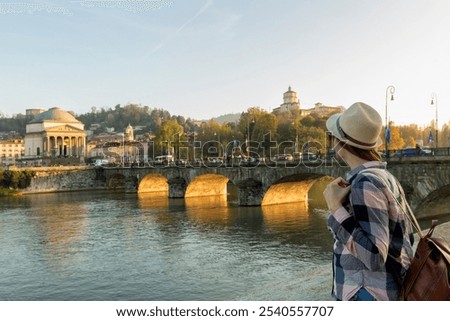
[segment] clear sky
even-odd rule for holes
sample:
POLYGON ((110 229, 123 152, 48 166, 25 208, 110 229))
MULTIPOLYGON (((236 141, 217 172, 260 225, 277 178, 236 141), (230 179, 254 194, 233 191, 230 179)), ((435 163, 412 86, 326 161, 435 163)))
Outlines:
POLYGON ((80 113, 89 112, 92 106, 109 108, 119 104, 135 103, 168 110, 172 114, 199 119, 206 119, 228 113, 241 112, 252 106, 259 106, 269 111, 282 104, 282 96, 289 86, 298 93, 303 108, 311 108, 317 101, 330 106, 342 105, 347 107, 356 101, 363 101, 375 107, 385 120, 386 86, 395 85, 395 100, 388 103, 389 118, 397 124, 429 124, 435 117, 435 110, 430 104, 432 92, 437 94, 440 126, 450 120, 450 1, 440 0, 177 0, 116 1, 112 0, 48 1, 0 1, 0 112, 7 115, 22 113, 28 108, 49 108, 57 106, 80 113))

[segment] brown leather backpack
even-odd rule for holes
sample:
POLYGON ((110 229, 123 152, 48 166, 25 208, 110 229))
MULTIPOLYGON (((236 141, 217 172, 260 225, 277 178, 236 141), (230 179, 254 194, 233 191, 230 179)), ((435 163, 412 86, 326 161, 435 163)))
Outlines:
MULTIPOLYGON (((437 237, 432 237, 434 229, 437 224, 437 220, 433 220, 432 225, 428 232, 425 236, 420 235, 420 239, 409 269, 404 280, 400 298, 404 300, 413 301, 432 301, 430 300, 446 301, 450 300, 450 247, 448 243, 445 239, 437 237)), ((414 218, 415 224, 417 221, 414 218)))

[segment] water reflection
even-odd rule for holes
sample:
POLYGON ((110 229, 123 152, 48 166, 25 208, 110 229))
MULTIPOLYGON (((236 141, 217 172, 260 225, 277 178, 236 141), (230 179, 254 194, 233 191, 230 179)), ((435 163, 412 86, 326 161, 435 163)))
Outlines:
MULTIPOLYGON (((165 196, 160 197, 119 193, 97 192, 32 195, 23 196, 22 201, 2 199, 0 221, 0 300, 235 300, 329 300, 331 245, 331 235, 326 228, 326 210, 306 203, 296 203, 266 207, 237 207, 235 192, 230 189, 227 201, 222 197, 203 197, 184 199, 169 199, 165 196)), ((310 201, 319 198, 322 191, 311 191, 310 201)))
POLYGON ((42 244, 38 248, 42 250, 43 256, 52 269, 62 269, 66 268, 72 264, 78 251, 76 244, 80 242, 85 236, 86 230, 88 223, 88 211, 84 203, 72 199, 74 198, 66 194, 54 194, 43 197, 40 194, 27 199, 31 207, 27 211, 29 222, 34 226, 37 236, 35 242, 42 244))
POLYGON ((225 195, 215 195, 211 196, 206 196, 190 197, 185 199, 186 208, 192 208, 190 209, 197 208, 214 208, 227 207, 228 205, 227 200, 227 196, 225 195))
POLYGON ((200 224, 208 226, 225 226, 229 225, 231 213, 230 209, 228 208, 227 197, 224 195, 217 195, 215 196, 191 197, 185 199, 186 213, 187 219, 196 225, 200 224))
POLYGON ((308 202, 299 202, 295 203, 266 206, 262 207, 262 211, 264 219, 264 225, 273 234, 282 236, 285 242, 289 242, 299 244, 304 244, 310 246, 319 247, 324 250, 330 248, 331 242, 331 236, 327 236, 326 216, 312 208, 308 208, 308 202))
POLYGON ((300 224, 298 227, 302 228, 303 226, 309 219, 308 202, 299 202, 295 203, 263 206, 262 209, 265 221, 267 221, 268 225, 271 226, 276 227, 287 222, 296 223, 300 224))
POLYGON ((166 191, 164 192, 140 193, 138 195, 138 199, 139 207, 144 209, 149 208, 164 208, 168 207, 169 203, 168 192, 166 191))

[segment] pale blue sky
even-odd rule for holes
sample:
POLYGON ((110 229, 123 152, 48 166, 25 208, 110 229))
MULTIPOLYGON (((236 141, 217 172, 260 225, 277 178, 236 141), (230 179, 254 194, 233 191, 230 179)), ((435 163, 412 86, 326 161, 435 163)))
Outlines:
POLYGON ((438 95, 439 125, 450 121, 450 1, 436 0, 176 0, 119 1, 109 0, 51 1, 9 1, 0 1, 0 112, 9 115, 23 112, 28 108, 57 106, 80 113, 89 112, 92 106, 111 108, 117 104, 138 103, 167 110, 172 114, 199 119, 206 119, 228 113, 245 111, 248 107, 259 106, 270 111, 282 103, 282 95, 290 84, 297 93, 304 108, 311 108, 316 102, 347 107, 356 101, 363 101, 375 107, 385 119, 385 88, 392 83, 396 88, 395 101, 389 103, 389 117, 397 124, 413 123, 427 124, 436 117, 429 98, 434 91, 438 95))

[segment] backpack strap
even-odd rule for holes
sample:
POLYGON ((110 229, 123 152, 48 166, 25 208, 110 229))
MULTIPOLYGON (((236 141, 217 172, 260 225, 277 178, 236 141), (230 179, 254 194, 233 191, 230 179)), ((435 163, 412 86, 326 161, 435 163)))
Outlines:
POLYGON ((406 207, 406 211, 397 199, 390 188, 388 183, 381 175, 377 175, 376 172, 384 171, 383 169, 375 168, 368 168, 361 171, 367 173, 371 174, 375 176, 382 181, 383 181, 386 186, 386 188, 389 192, 399 207, 404 213, 407 219, 417 232, 420 238, 424 237, 421 230, 420 226, 410 206, 406 200, 405 196, 398 181, 394 176, 394 180, 399 189, 401 196, 406 207))

